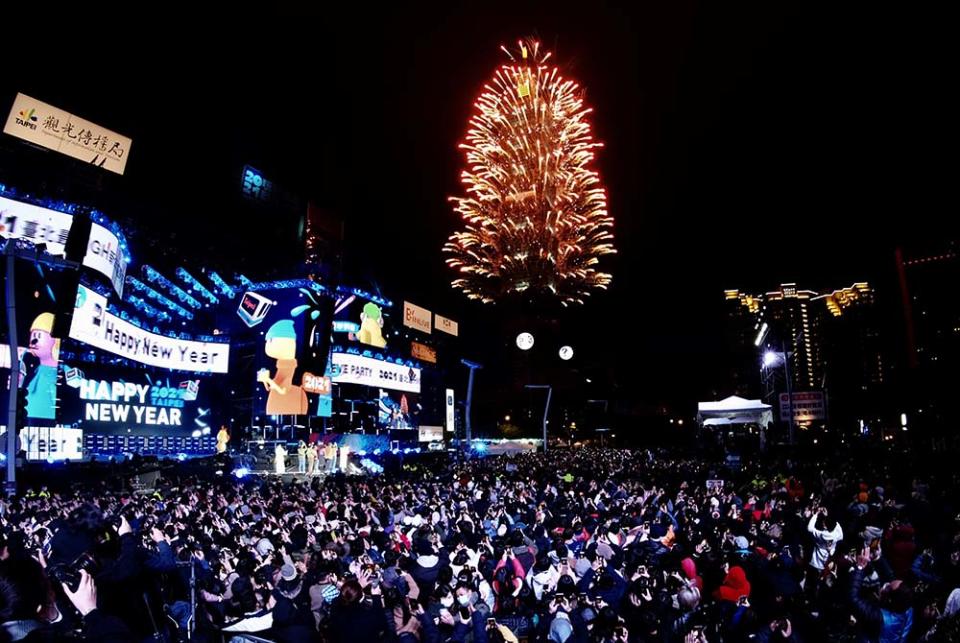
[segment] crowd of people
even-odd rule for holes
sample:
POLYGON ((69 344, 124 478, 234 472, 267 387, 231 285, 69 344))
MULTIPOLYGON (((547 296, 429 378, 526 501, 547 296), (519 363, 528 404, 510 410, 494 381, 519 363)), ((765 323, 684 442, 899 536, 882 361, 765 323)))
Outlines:
POLYGON ((960 523, 956 501, 957 474, 951 470, 911 471, 901 463, 861 457, 821 462, 768 459, 736 466, 665 452, 581 449, 452 461, 442 454, 419 457, 372 477, 312 476, 285 484, 277 478, 167 479, 149 493, 111 493, 107 486, 58 491, 35 489, 0 502, 0 641, 136 641, 184 638, 215 642, 237 640, 424 643, 525 641, 703 643, 790 641, 938 642, 960 640, 960 523))

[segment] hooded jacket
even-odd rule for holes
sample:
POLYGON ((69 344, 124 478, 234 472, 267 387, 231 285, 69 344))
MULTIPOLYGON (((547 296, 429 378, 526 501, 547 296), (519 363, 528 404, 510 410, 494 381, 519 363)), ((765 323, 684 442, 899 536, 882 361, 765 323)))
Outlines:
POLYGON ((721 586, 715 590, 713 596, 719 600, 725 601, 736 602, 741 596, 745 596, 749 597, 751 590, 751 586, 742 567, 736 566, 732 566, 729 570, 721 586))

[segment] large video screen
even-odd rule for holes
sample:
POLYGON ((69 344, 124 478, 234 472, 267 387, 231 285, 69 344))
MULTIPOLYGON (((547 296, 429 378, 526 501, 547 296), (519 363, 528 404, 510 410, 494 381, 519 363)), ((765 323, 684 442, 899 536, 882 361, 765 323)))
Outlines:
POLYGON ((288 288, 244 293, 236 312, 243 324, 255 334, 257 341, 255 413, 272 416, 320 415, 319 396, 330 396, 330 379, 327 375, 327 363, 333 302, 327 295, 308 288, 288 288))
POLYGON ((63 384, 60 388, 60 420, 62 424, 101 434, 163 435, 184 437, 210 435, 216 422, 221 422, 222 418, 214 419, 211 414, 212 379, 192 377, 188 374, 174 374, 152 375, 136 370, 83 363, 76 364, 64 362, 61 366, 63 373, 63 384))
POLYGON ((419 425, 419 419, 421 408, 418 395, 400 391, 379 389, 378 406, 378 424, 381 428, 394 429, 416 429, 419 425))
POLYGON ((335 302, 333 327, 334 333, 334 343, 344 346, 354 344, 363 344, 369 347, 383 349, 387 347, 390 330, 390 317, 391 311, 387 308, 365 299, 356 295, 338 295, 335 302))
MULTIPOLYGON (((15 293, 16 301, 17 337, 15 342, 17 349, 17 367, 20 373, 20 387, 25 390, 27 406, 27 424, 42 426, 52 425, 56 417, 58 368, 61 340, 52 335, 57 303, 56 298, 60 282, 60 272, 47 270, 38 264, 32 266, 25 262, 18 262, 15 293)), ((9 340, 7 333, 6 306, 0 309, 0 387, 7 390, 10 364, 9 340)))

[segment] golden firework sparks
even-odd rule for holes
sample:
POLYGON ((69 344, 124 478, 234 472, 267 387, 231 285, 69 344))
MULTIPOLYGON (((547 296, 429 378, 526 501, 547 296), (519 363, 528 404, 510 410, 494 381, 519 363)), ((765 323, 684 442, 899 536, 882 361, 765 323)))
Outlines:
POLYGON ((466 167, 461 175, 466 195, 450 197, 463 221, 463 229, 454 233, 444 246, 447 264, 458 273, 452 284, 471 298, 490 303, 503 296, 519 293, 549 294, 565 305, 582 303, 592 290, 609 286, 611 275, 598 269, 601 257, 613 253, 613 217, 608 213, 606 193, 597 171, 592 168, 596 149, 603 146, 592 138, 589 116, 592 110, 584 105, 583 92, 576 82, 563 78, 556 67, 545 63, 550 57, 535 41, 520 42, 516 51, 501 47, 511 60, 499 68, 476 101, 465 140, 459 147, 465 152, 466 167))

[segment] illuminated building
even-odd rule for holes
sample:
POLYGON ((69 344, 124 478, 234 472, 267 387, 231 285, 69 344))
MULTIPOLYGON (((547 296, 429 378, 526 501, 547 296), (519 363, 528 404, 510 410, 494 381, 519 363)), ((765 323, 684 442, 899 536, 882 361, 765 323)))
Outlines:
POLYGON ((859 282, 829 292, 798 288, 795 283, 782 284, 775 290, 752 295, 739 290, 725 290, 729 371, 727 385, 732 393, 740 395, 760 394, 769 399, 786 389, 782 367, 772 369, 771 378, 761 380, 760 367, 764 352, 772 352, 781 363, 784 348, 788 354, 791 389, 796 392, 825 391, 829 401, 832 419, 842 422, 851 420, 866 407, 871 406, 884 379, 885 367, 880 335, 876 323, 875 292, 867 282, 859 282))
POLYGON ((900 288, 903 330, 900 352, 905 358, 906 367, 902 384, 911 391, 910 404, 904 406, 911 409, 911 423, 933 433, 942 432, 950 422, 956 379, 955 367, 960 356, 960 303, 955 294, 960 272, 960 240, 911 248, 898 248, 895 256, 900 288))
POLYGON ((906 336, 905 340, 908 362, 912 368, 944 362, 956 356, 960 342, 960 304, 954 294, 960 270, 960 244, 956 241, 922 251, 897 250, 896 258, 904 315, 906 336))

